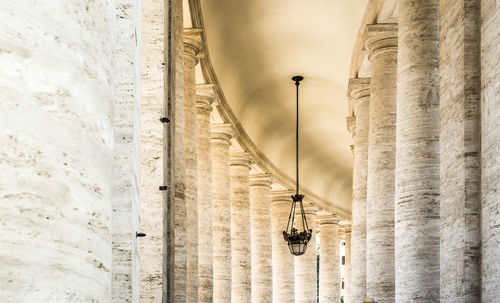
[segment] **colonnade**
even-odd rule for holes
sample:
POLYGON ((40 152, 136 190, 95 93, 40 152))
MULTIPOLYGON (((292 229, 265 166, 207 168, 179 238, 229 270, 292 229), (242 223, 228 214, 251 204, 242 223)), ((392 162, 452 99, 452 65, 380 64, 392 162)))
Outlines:
MULTIPOLYGON (((292 190, 274 189, 284 187, 275 181, 274 175, 255 165, 251 151, 244 151, 238 143, 238 133, 229 121, 211 118, 211 114, 218 110, 219 102, 216 87, 212 84, 196 84, 195 66, 199 61, 198 57, 203 53, 200 30, 187 28, 184 32, 183 107, 183 123, 177 133, 183 135, 176 144, 184 146, 181 152, 184 169, 179 186, 184 186, 181 190, 185 212, 185 251, 178 250, 176 256, 185 266, 185 276, 175 276, 180 288, 175 289, 177 299, 185 297, 185 302, 316 302, 318 285, 316 235, 310 240, 307 251, 303 256, 295 257, 290 253, 282 234, 286 226, 290 211, 292 190)), ((340 301, 341 291, 339 244, 339 218, 334 214, 323 213, 321 218, 316 218, 320 209, 312 203, 306 202, 305 210, 310 228, 314 230, 318 224, 321 236, 320 264, 320 302, 340 301)))
POLYGON ((492 189, 498 187, 491 178, 498 177, 498 159, 500 155, 498 147, 498 123, 499 103, 498 88, 493 95, 492 83, 498 83, 498 74, 490 73, 494 55, 498 61, 498 50, 492 51, 490 38, 498 42, 498 34, 493 38, 492 20, 498 20, 498 8, 493 6, 491 1, 446 1, 430 0, 420 1, 399 1, 398 24, 367 24, 363 42, 370 64, 370 78, 350 79, 348 93, 353 106, 353 116, 348 117, 348 129, 352 132, 354 145, 352 241, 352 272, 346 279, 352 279, 352 288, 348 289, 345 302, 411 302, 415 301, 438 302, 490 302, 498 300, 500 283, 498 261, 500 256, 499 248, 492 249, 498 239, 498 228, 491 222, 498 222, 499 216, 492 213, 492 204, 498 205, 498 195, 493 202, 492 189))

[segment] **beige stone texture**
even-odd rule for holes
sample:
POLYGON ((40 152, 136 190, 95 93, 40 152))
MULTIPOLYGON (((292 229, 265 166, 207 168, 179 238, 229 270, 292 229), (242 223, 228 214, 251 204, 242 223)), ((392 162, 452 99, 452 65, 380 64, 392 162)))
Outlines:
POLYGON ((198 62, 197 56, 201 48, 201 39, 198 32, 191 29, 185 29, 184 32, 184 135, 185 160, 185 190, 186 214, 186 303, 198 302, 198 196, 197 135, 196 96, 196 82, 195 67, 198 62))
POLYGON ((341 294, 340 256, 339 245, 339 219, 335 216, 329 216, 327 217, 319 218, 320 238, 320 244, 319 287, 319 302, 321 303, 340 302, 341 294))
POLYGON ((251 249, 250 226, 250 208, 249 185, 249 177, 250 165, 252 161, 251 153, 241 152, 230 152, 230 159, 231 217, 231 298, 233 302, 251 303, 251 258, 250 253, 251 249))
POLYGON ((351 230, 350 228, 346 228, 345 233, 345 271, 344 290, 345 288, 344 297, 344 302, 347 303, 353 303, 352 298, 352 273, 351 250, 351 230))
POLYGON ((198 178, 198 302, 211 303, 213 299, 213 219, 212 194, 212 162, 210 138, 211 137, 210 124, 210 114, 212 110, 212 106, 215 96, 213 86, 207 85, 197 85, 196 105, 197 133, 197 147, 198 151, 197 156, 198 178))
MULTIPOLYGON (((317 208, 313 205, 304 205, 304 210, 309 228, 313 231, 311 238, 307 246, 306 252, 300 256, 294 256, 295 269, 295 303, 317 303, 317 259, 316 236, 316 216, 317 208)), ((301 222, 301 215, 296 215, 295 220, 297 222, 301 222)), ((300 231, 302 227, 301 223, 296 226, 300 231)))
POLYGON ((111 268, 112 264, 111 211, 113 180, 113 77, 113 29, 117 15, 111 1, 75 2, 42 1, 37 3, 6 0, 1 3, 0 17, 2 21, 0 63, 0 118, 0 141, 2 146, 0 158, 0 224, 2 232, 0 250, 0 302, 111 302, 111 268))
POLYGON ((368 136, 369 124, 370 96, 370 78, 360 78, 358 79, 351 79, 349 83, 348 93, 354 104, 355 124, 353 128, 354 150, 353 179, 352 223, 352 252, 351 256, 352 264, 352 298, 353 302, 361 302, 365 296, 366 292, 366 205, 367 183, 368 136))
POLYGON ((384 303, 394 303, 394 192, 396 117, 397 51, 397 24, 376 24, 367 26, 366 45, 371 66, 370 104, 368 150, 367 178, 366 269, 366 281, 367 297, 372 298, 377 302, 384 303))
POLYGON ((212 172, 213 192, 213 278, 213 302, 231 303, 231 218, 230 161, 229 154, 230 140, 233 134, 232 129, 230 124, 212 124, 211 129, 212 172))
POLYGON ((295 192, 289 190, 279 191, 272 191, 271 213, 272 227, 272 257, 273 279, 273 303, 286 303, 295 302, 294 265, 294 257, 290 252, 286 242, 283 237, 283 232, 286 229, 292 201, 291 195, 295 192))
POLYGON ((481 143, 481 166, 482 170, 481 181, 481 272, 481 301, 484 303, 498 301, 500 297, 500 250, 499 246, 500 240, 500 200, 499 196, 500 190, 500 73, 499 63, 500 53, 500 4, 493 0, 481 0, 481 11, 481 143))
POLYGON ((440 302, 479 302, 480 296, 480 127, 480 0, 469 0, 451 1, 440 1, 440 145, 440 200, 440 302))
POLYGON ((141 71, 140 58, 141 33, 140 22, 141 10, 140 1, 134 0, 120 0, 115 2, 116 20, 114 25, 115 37, 113 56, 114 81, 113 79, 115 104, 113 121, 114 129, 113 178, 111 230, 112 236, 112 302, 139 302, 139 242, 136 234, 140 229, 139 223, 140 207, 140 173, 141 169, 140 154, 140 144, 141 140, 140 127, 140 111, 141 71))
POLYGON ((163 182, 162 158, 163 144, 163 126, 158 119, 163 116, 164 84, 164 66, 162 65, 164 53, 164 2, 145 0, 142 4, 142 39, 141 50, 142 72, 141 85, 142 89, 141 104, 141 176, 141 231, 146 233, 147 237, 141 240, 140 252, 141 256, 140 269, 140 302, 161 302, 163 274, 162 267, 157 265, 163 263, 163 197, 158 188, 163 182))
POLYGON ((260 174, 250 174, 250 202, 251 236, 251 290, 252 302, 272 303, 272 281, 273 277, 272 262, 272 240, 271 207, 271 187, 273 179, 271 175, 266 173, 260 174))
POLYGON ((395 217, 395 276, 396 302, 435 302, 439 301, 439 169, 439 10, 439 0, 434 0, 399 0, 398 73, 396 133, 395 217))

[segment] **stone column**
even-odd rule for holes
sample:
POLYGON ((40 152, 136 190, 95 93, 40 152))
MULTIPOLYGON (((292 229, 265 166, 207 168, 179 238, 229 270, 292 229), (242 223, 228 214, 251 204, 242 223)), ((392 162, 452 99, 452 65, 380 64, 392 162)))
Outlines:
POLYGON ((111 234, 113 171, 113 80, 114 72, 113 60, 115 8, 110 1, 96 0, 86 6, 80 2, 55 3, 50 1, 35 4, 22 1, 2 1, 2 25, 0 61, 2 68, 0 75, 2 90, 0 140, 2 145, 0 185, 0 224, 2 232, 0 250, 0 302, 111 302, 112 243, 111 234))
POLYGON ((371 80, 369 126, 367 177, 367 197, 366 272, 367 298, 373 298, 375 302, 386 303, 394 302, 394 184, 395 162, 396 109, 397 63, 397 24, 376 24, 367 26, 367 39, 365 43, 371 65, 371 80))
MULTIPOLYGON (((305 254, 298 256, 294 256, 295 268, 295 302, 300 303, 317 303, 317 259, 316 236, 316 216, 317 208, 313 205, 308 205, 305 202, 304 209, 309 228, 313 231, 312 236, 307 246, 305 254)), ((297 222, 301 222, 301 215, 296 215, 295 220, 297 222)))
POLYGON ((398 71, 396 137, 395 214, 395 254, 396 302, 422 301, 431 302, 439 302, 439 196, 440 192, 439 175, 439 6, 439 0, 404 0, 399 2, 398 71))
POLYGON ((250 202, 251 234, 251 270, 252 302, 272 303, 272 279, 273 275, 272 268, 272 250, 271 205, 271 191, 272 175, 265 173, 263 174, 254 174, 250 175, 250 202))
POLYGON ((344 287, 345 291, 344 300, 345 303, 352 303, 352 279, 351 256, 351 229, 350 227, 346 227, 345 232, 345 276, 344 287))
POLYGON ((213 197, 212 184, 212 162, 210 138, 211 137, 210 124, 210 114, 212 110, 212 103, 215 97, 213 85, 197 85, 197 92, 196 106, 197 130, 197 147, 198 151, 197 155, 198 177, 198 301, 204 303, 209 303, 213 302, 213 212, 212 201, 213 197))
POLYGON ((358 79, 350 79, 349 84, 348 93, 354 104, 355 124, 353 137, 354 141, 353 187, 352 218, 352 253, 351 257, 352 263, 352 298, 353 302, 361 302, 365 296, 366 292, 366 205, 367 183, 367 163, 369 116, 370 82, 370 78, 362 78, 358 79))
POLYGON ((286 303, 295 302, 295 298, 294 291, 295 287, 294 282, 294 259, 288 248, 287 244, 283 237, 283 232, 286 229, 292 202, 291 196, 294 192, 290 190, 272 191, 271 215, 272 217, 272 257, 273 279, 273 303, 286 303))
POLYGON ((321 303, 340 302, 341 292, 340 258, 339 253, 339 221, 336 216, 328 216, 323 218, 319 218, 320 232, 320 252, 319 295, 319 302, 321 303))
POLYGON ((500 56, 500 7, 497 0, 481 0, 481 130, 481 166, 482 170, 481 179, 481 236, 482 240, 481 251, 481 278, 482 284, 481 299, 484 303, 497 301, 500 296, 500 250, 498 244, 500 240, 500 200, 499 196, 500 190, 500 93, 499 85, 500 81, 500 72, 498 60, 500 56))
POLYGON ((195 66, 198 62, 197 56, 201 48, 201 41, 198 29, 184 29, 184 133, 185 155, 185 186, 186 214, 186 248, 187 252, 186 275, 186 302, 197 302, 198 292, 198 202, 197 187, 198 179, 197 172, 198 168, 197 163, 197 142, 196 91, 195 66))
POLYGON ((440 137, 440 177, 441 181, 440 226, 441 231, 440 248, 440 302, 480 302, 480 296, 480 171, 480 59, 480 0, 466 0, 460 1, 442 0, 440 4, 440 115, 441 122, 440 137))
POLYGON ((211 128, 212 174, 213 190, 213 302, 231 303, 231 216, 230 183, 230 161, 229 154, 230 140, 233 133, 230 124, 213 124, 211 128))
POLYGON ((231 288, 231 300, 234 302, 251 303, 251 268, 250 251, 251 247, 250 230, 250 208, 249 185, 249 177, 250 165, 252 162, 251 154, 244 152, 232 152, 230 155, 230 172, 231 204, 231 258, 232 266, 231 277, 232 281, 231 288))

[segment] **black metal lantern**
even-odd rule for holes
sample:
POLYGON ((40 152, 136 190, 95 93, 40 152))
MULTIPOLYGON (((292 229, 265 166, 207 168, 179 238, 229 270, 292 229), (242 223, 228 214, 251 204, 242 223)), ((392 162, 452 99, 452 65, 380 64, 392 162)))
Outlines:
POLYGON ((298 95, 300 82, 304 78, 301 76, 294 76, 291 80, 295 81, 296 89, 296 194, 291 196, 292 200, 292 204, 286 230, 283 233, 284 239, 288 244, 289 249, 292 254, 297 256, 302 255, 306 252, 307 245, 312 235, 312 231, 308 226, 306 217, 304 212, 303 201, 302 202, 304 195, 299 194, 299 169, 298 162, 299 152, 298 148, 299 138, 298 127, 299 129, 298 102, 298 95), (294 218, 300 214, 300 221, 294 218))

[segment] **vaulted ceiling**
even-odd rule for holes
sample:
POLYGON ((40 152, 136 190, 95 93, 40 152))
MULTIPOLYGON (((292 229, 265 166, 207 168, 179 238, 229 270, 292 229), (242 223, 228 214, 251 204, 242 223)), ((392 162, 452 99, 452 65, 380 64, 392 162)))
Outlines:
POLYGON ((210 58, 226 98, 245 130, 261 151, 280 169, 291 176, 295 176, 295 88, 291 76, 302 74, 305 78, 300 87, 300 156, 301 182, 319 196, 343 208, 351 209, 352 154, 350 149, 351 135, 346 131, 347 99, 346 95, 352 51, 368 0, 347 1, 343 0, 293 0, 281 1, 254 0, 250 1, 201 1, 202 10, 210 58))

